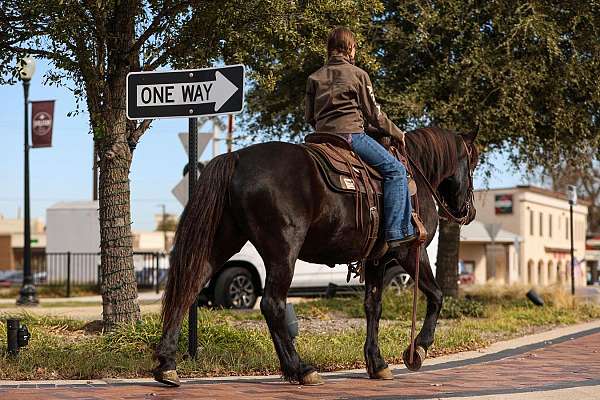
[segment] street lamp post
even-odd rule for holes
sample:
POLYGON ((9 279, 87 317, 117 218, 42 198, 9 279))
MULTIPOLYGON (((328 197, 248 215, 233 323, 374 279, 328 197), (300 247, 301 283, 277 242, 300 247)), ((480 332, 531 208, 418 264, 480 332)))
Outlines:
POLYGON ((31 268, 31 224, 30 219, 29 164, 29 108, 28 102, 30 81, 35 72, 35 61, 33 57, 29 56, 25 56, 20 62, 19 75, 23 83, 24 93, 24 233, 23 256, 23 281, 17 301, 18 305, 36 305, 39 303, 34 285, 31 268))
POLYGON ((573 296, 575 293, 575 276, 574 272, 575 264, 574 252, 574 248, 573 225, 574 227, 573 218, 573 207, 577 202, 577 198, 576 187, 570 184, 567 189, 567 195, 569 200, 570 210, 570 244, 571 266, 571 292, 573 296))

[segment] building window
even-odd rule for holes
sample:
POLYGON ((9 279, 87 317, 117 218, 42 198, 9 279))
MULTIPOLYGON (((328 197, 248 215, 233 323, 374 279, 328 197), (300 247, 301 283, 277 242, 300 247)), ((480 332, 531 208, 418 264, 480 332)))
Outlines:
POLYGON ((530 223, 530 235, 533 236, 534 234, 534 214, 532 210, 529 210, 529 214, 530 218, 529 217, 530 223))
POLYGON ((550 239, 552 236, 553 227, 552 225, 553 219, 551 213, 549 216, 549 221, 548 232, 550 239))
POLYGON ((543 213, 540 212, 539 215, 539 235, 542 236, 543 236, 543 213))
POLYGON ((566 239, 569 239, 569 229, 570 231, 569 217, 566 217, 566 221, 565 228, 566 236, 565 234, 566 239))

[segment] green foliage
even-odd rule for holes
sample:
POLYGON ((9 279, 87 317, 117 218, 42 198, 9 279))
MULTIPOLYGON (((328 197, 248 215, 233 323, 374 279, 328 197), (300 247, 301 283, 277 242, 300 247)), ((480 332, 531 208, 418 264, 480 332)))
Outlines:
MULTIPOLYGON (((598 148, 600 141, 600 89, 595 82, 600 74, 600 43, 597 39, 600 26, 600 3, 596 1, 579 3, 567 2, 532 2, 496 0, 487 2, 450 0, 420 1, 386 0, 369 23, 351 26, 361 38, 357 64, 371 73, 379 100, 390 117, 406 129, 419 125, 434 124, 465 132, 479 130, 479 141, 485 153, 494 149, 506 151, 516 165, 534 166, 573 158, 576 154, 598 148)), ((256 118, 248 126, 257 133, 300 135, 306 130, 302 114, 305 77, 321 65, 323 58, 300 52, 300 58, 280 67, 290 73, 280 78, 281 85, 275 88, 257 87, 250 93, 248 107, 251 116, 256 118)))
POLYGON ((463 298, 446 297, 444 301, 440 317, 446 319, 455 319, 465 317, 480 318, 485 316, 486 310, 483 303, 476 301, 463 298))
POLYGON ((340 25, 347 26, 355 32, 360 52, 357 56, 357 62, 368 71, 375 71, 378 67, 377 61, 373 54, 375 50, 371 34, 373 18, 383 11, 382 2, 378 0, 359 1, 355 0, 323 0, 307 2, 302 6, 292 3, 289 17, 298 34, 288 37, 288 51, 271 66, 266 74, 253 85, 247 98, 247 112, 244 116, 244 125, 250 133, 250 140, 254 140, 259 136, 264 140, 269 138, 299 140, 298 134, 306 132, 307 126, 304 120, 304 95, 308 75, 321 67, 327 58, 326 43, 328 35, 332 28, 340 25))

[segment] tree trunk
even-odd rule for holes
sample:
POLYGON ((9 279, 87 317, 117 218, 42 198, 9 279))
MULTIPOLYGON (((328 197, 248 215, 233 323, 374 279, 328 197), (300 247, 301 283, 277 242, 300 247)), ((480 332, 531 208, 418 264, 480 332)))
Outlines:
POLYGON ((140 316, 137 288, 133 265, 133 257, 130 206, 129 172, 132 158, 132 154, 126 140, 126 127, 127 121, 123 110, 109 110, 104 126, 106 130, 106 135, 101 141, 99 192, 101 251, 101 286, 103 302, 103 320, 105 328, 110 329, 119 323, 139 320, 140 316))
POLYGON ((444 296, 458 297, 458 268, 459 252, 460 230, 460 225, 455 223, 444 220, 440 220, 438 246, 436 276, 437 281, 440 286, 444 296))

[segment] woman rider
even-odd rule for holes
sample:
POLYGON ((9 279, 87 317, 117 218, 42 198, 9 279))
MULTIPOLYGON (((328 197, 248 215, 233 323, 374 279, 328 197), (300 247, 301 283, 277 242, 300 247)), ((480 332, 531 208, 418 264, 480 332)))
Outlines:
POLYGON ((375 98, 371 82, 367 73, 354 65, 356 42, 353 34, 348 28, 338 27, 330 33, 328 41, 328 63, 308 77, 305 104, 306 119, 316 132, 334 134, 344 137, 350 144, 353 150, 361 159, 374 168, 383 176, 384 227, 385 237, 391 249, 416 239, 411 220, 411 206, 408 192, 407 175, 404 165, 394 157, 380 144, 365 133, 365 126, 369 124, 404 143, 404 133, 381 110, 375 98))

